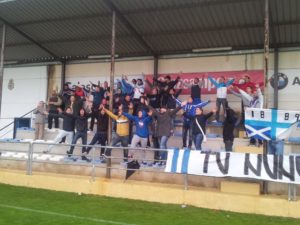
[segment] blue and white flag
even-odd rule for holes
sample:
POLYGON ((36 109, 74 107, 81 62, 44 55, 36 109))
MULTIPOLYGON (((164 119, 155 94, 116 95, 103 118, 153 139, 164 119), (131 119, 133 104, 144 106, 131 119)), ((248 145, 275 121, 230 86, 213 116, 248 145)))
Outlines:
POLYGON ((300 121, 300 112, 296 111, 292 111, 271 109, 250 108, 246 108, 245 113, 245 126, 248 136, 254 138, 262 140, 281 140, 287 138, 290 134, 292 130, 293 125, 300 121))
POLYGON ((227 177, 248 178, 278 182, 300 184, 300 156, 296 155, 269 155, 229 152, 217 152, 213 153, 209 152, 203 152, 195 150, 181 150, 176 149, 168 151, 168 154, 165 172, 172 173, 197 175, 215 177, 227 177))

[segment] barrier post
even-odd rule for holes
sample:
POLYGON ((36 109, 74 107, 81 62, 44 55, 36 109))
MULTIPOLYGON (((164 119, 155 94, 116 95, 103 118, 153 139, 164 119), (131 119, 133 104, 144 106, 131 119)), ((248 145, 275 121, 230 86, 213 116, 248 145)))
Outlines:
POLYGON ((184 190, 188 190, 188 174, 184 174, 184 190))
POLYGON ((92 181, 95 181, 95 147, 93 147, 92 150, 92 172, 91 170, 92 181))
POLYGON ((28 154, 27 165, 27 173, 25 174, 30 175, 32 175, 32 162, 33 156, 32 158, 33 154, 33 143, 31 142, 29 142, 28 154))
POLYGON ((110 157, 106 159, 106 178, 111 178, 111 157, 110 157))

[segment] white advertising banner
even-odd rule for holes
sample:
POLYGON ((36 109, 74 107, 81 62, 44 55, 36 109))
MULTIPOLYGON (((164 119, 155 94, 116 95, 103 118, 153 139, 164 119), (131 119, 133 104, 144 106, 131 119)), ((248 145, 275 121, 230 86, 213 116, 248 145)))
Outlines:
POLYGON ((281 156, 271 155, 249 154, 247 153, 221 152, 214 153, 189 150, 168 150, 168 157, 165 172, 186 174, 216 177, 226 177, 249 178, 278 182, 300 184, 300 155, 281 156))

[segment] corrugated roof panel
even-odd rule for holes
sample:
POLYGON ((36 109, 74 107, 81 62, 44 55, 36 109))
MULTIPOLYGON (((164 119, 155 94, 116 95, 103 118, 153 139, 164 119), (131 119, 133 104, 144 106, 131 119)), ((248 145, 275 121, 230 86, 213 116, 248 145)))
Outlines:
MULTIPOLYGON (((177 8, 181 6, 183 7, 190 4, 199 4, 199 3, 207 1, 207 0, 150 0, 152 1, 146 0, 126 0, 128 1, 120 0, 112 0, 113 3, 119 7, 117 8, 123 11, 130 11, 128 12, 143 10, 154 10, 160 8, 164 9, 172 7, 172 8, 176 7, 177 8)), ((215 1, 213 0, 208 0, 210 1, 215 1)))
MULTIPOLYGON (((264 36, 264 1, 254 0, 227 0, 125 0, 112 0, 141 36, 145 38, 147 43, 159 52, 170 51, 189 51, 194 48, 204 48, 230 46, 241 48, 252 46, 263 46, 264 36)), ((106 54, 110 52, 111 34, 111 13, 102 0, 74 0, 70 1, 64 0, 18 0, 5 4, 0 4, 0 15, 8 20, 34 39, 48 47, 52 51, 61 56, 67 55, 106 54)), ((276 38, 278 43, 286 45, 300 42, 299 37, 300 5, 299 0, 270 0, 273 19, 270 24, 281 25, 275 28, 276 38)), ((117 41, 116 46, 120 54, 144 54, 148 52, 121 21, 117 20, 117 41)), ((30 54, 39 52, 31 49, 28 41, 15 32, 8 30, 7 43, 17 49, 24 50, 24 45, 30 54)), ((25 56, 20 53, 20 57, 25 56)))
MULTIPOLYGON (((24 43, 29 43, 31 42, 26 39, 20 34, 11 29, 8 25, 6 28, 6 45, 10 45, 24 43)), ((0 42, 2 38, 2 25, 0 25, 0 42)))
POLYGON ((45 57, 45 58, 52 57, 38 47, 34 45, 24 45, 22 46, 16 46, 6 47, 5 52, 5 60, 10 60, 8 61, 15 60, 19 60, 36 58, 40 58, 45 57))
POLYGON ((101 14, 106 13, 110 11, 102 1, 96 0, 74 0, 70 1, 64 0, 50 0, 16 0, 18 1, 13 1, 8 4, 1 4, 0 11, 0 15, 12 23, 19 23, 23 22, 44 20, 56 18, 70 17, 75 16, 90 14, 101 14))
MULTIPOLYGON (((79 39, 87 37, 94 37, 99 36, 99 37, 107 35, 111 35, 111 18, 108 17, 102 18, 85 19, 81 20, 70 21, 52 22, 37 24, 28 25, 17 27, 26 33, 29 34, 37 40, 42 42, 46 41, 57 40, 62 39, 62 40, 75 38, 79 39)), ((126 34, 130 34, 128 30, 125 28, 121 22, 117 20, 116 24, 116 33, 122 35, 126 34)))

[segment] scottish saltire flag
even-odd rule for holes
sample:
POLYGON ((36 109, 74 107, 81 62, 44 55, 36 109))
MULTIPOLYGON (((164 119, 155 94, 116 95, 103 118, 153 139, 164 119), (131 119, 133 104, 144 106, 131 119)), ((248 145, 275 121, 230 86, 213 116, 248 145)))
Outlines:
POLYGON ((246 107, 245 114, 245 126, 248 136, 251 137, 262 140, 281 140, 287 138, 290 134, 293 128, 300 120, 300 112, 298 111, 279 110, 273 109, 248 108, 246 107))

